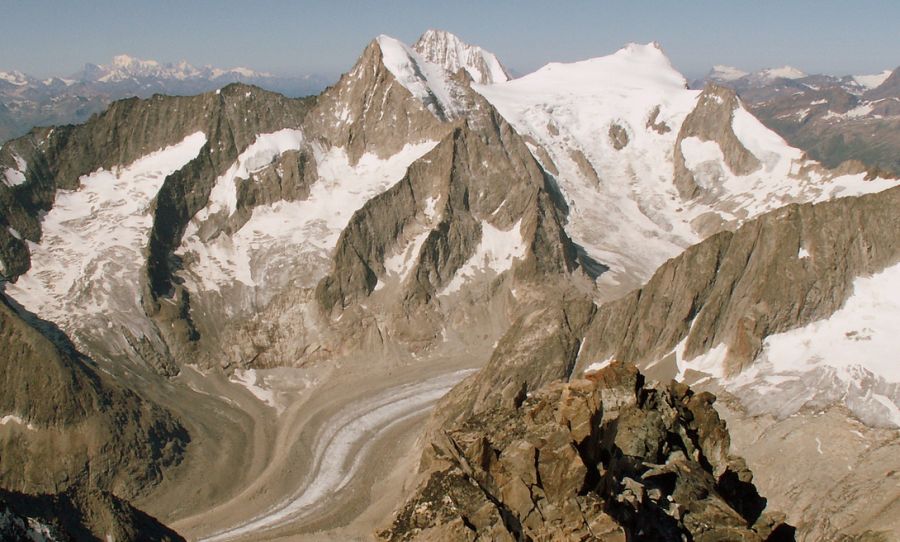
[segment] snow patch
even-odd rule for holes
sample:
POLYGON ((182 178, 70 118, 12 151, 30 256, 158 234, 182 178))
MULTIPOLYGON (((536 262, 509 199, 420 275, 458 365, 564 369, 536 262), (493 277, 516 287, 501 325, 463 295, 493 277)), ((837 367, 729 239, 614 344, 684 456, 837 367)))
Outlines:
POLYGON ((441 291, 441 295, 448 295, 459 291, 466 282, 480 273, 489 272, 498 275, 510 269, 514 260, 524 258, 527 246, 521 234, 521 219, 508 230, 501 230, 486 222, 482 222, 482 231, 480 244, 471 258, 458 269, 450 283, 441 291))
POLYGON ((790 161, 802 159, 802 151, 791 147, 778 134, 767 128, 755 117, 741 106, 735 109, 733 113, 732 128, 740 143, 763 163, 767 172, 776 173, 786 177, 789 172, 790 161))
POLYGON ((710 73, 710 78, 725 81, 733 81, 749 75, 748 72, 746 72, 734 67, 725 65, 715 65, 710 73))
POLYGON ((390 275, 398 276, 400 281, 405 281, 408 274, 414 266, 422 246, 431 232, 431 230, 425 230, 419 234, 410 242, 391 256, 385 259, 384 264, 386 272, 390 275))
POLYGON ((691 136, 682 140, 681 145, 682 154, 685 160, 685 164, 688 169, 694 170, 698 168, 702 163, 710 161, 720 163, 724 162, 724 156, 718 143, 714 141, 704 141, 696 137, 691 136))
POLYGON ((896 363, 900 342, 897 330, 900 326, 900 297, 895 286, 900 278, 900 263, 895 265, 869 277, 858 277, 853 284, 853 292, 842 308, 826 318, 792 330, 767 337, 760 355, 748 369, 729 380, 722 380, 724 387, 741 398, 751 412, 789 416, 805 406, 822 409, 832 404, 843 404, 867 425, 900 427, 900 369, 896 363))
POLYGON ((597 372, 605 368, 610 365, 614 358, 611 357, 605 360, 594 362, 589 365, 584 369, 583 373, 585 374, 597 372))
POLYGON ((26 182, 27 162, 16 153, 12 153, 12 156, 16 163, 16 168, 6 168, 4 172, 4 182, 8 187, 20 185, 26 182))
POLYGON ((0 425, 4 425, 11 424, 22 426, 30 430, 35 430, 37 429, 33 424, 25 422, 22 418, 16 415, 11 414, 0 417, 0 425))
POLYGON ((897 354, 900 350, 900 293, 896 286, 900 283, 900 263, 869 277, 858 277, 853 284, 853 294, 848 298, 843 307, 825 319, 810 323, 806 326, 766 337, 763 356, 772 362, 774 371, 781 373, 804 370, 811 365, 826 365, 839 369, 846 369, 858 365, 872 372, 888 382, 900 384, 900 367, 897 363, 897 354))
POLYGON ((244 387, 254 395, 257 399, 271 407, 278 409, 278 405, 275 398, 275 391, 267 386, 264 378, 254 369, 242 370, 237 368, 229 380, 244 387))
POLYGON ((766 81, 773 81, 778 78, 789 79, 798 79, 806 77, 807 74, 796 68, 789 66, 784 66, 779 68, 768 68, 757 73, 758 77, 766 81))
POLYGON ((465 69, 476 83, 488 84, 507 81, 509 78, 496 56, 479 47, 470 45, 463 42, 456 36, 448 32, 428 29, 413 47, 427 61, 440 65, 449 72, 454 74, 461 68, 465 69))
POLYGON ((423 102, 432 113, 439 117, 443 115, 451 117, 458 113, 460 109, 454 98, 454 85, 449 79, 448 74, 444 68, 438 65, 425 61, 416 51, 399 41, 386 35, 381 35, 377 39, 382 55, 384 65, 405 88, 414 96, 423 102), (437 102, 437 109, 433 102, 437 102))

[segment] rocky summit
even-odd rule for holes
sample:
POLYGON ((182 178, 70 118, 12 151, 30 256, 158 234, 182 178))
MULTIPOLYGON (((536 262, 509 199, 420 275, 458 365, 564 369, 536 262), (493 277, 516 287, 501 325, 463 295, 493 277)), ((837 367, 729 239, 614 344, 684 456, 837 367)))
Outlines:
POLYGON ((633 365, 615 362, 602 369, 565 383, 556 383, 516 398, 515 403, 486 410, 441 433, 423 459, 423 480, 411 498, 403 505, 391 527, 379 534, 384 540, 685 540, 712 541, 739 540, 794 540, 794 528, 783 523, 783 517, 763 512, 767 503, 752 484, 752 476, 743 459, 731 455, 727 429, 712 406, 715 398, 709 393, 696 394, 680 383, 649 385, 633 365))
MULTIPOLYGON (((384 34, 371 40, 348 71, 317 96, 294 98, 236 82, 195 95, 135 97, 114 102, 82 124, 37 128, 0 146, 0 532, 9 537, 228 540, 322 539, 453 540, 876 540, 900 534, 900 375, 896 368, 900 243, 897 210, 900 187, 888 168, 817 160, 762 124, 735 71, 722 69, 700 89, 691 89, 658 43, 629 44, 608 56, 554 64, 514 79, 494 54, 444 31, 429 30, 411 46, 384 34)), ((168 66, 123 57, 96 76, 115 83, 147 77, 193 77, 190 65, 168 66)), ((797 81, 803 76, 781 68, 752 81, 797 81)), ((894 83, 865 79, 873 105, 894 83)))

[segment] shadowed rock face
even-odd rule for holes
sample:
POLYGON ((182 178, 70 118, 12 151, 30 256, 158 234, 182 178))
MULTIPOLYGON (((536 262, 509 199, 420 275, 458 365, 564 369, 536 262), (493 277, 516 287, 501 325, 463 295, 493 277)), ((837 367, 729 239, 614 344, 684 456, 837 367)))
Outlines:
POLYGON ((423 480, 413 497, 402 506, 391 527, 379 534, 385 540, 593 540, 737 540, 792 540, 793 528, 782 523, 777 515, 763 512, 766 500, 758 494, 743 460, 729 455, 730 438, 724 424, 711 406, 715 399, 710 393, 695 394, 685 385, 646 387, 643 378, 633 366, 616 362, 583 380, 552 384, 517 400, 515 404, 491 408, 446 428, 423 457, 423 480))
POLYGON ((0 372, 4 391, 0 396, 0 412, 18 417, 17 421, 5 425, 0 440, 0 487, 18 488, 30 492, 49 492, 66 487, 78 480, 101 487, 114 488, 118 493, 129 497, 141 493, 160 479, 164 468, 179 463, 189 438, 183 427, 167 412, 120 385, 94 367, 90 360, 76 351, 63 334, 44 321, 26 322, 0 297, 0 372))
POLYGON ((185 540, 174 531, 162 525, 159 521, 135 508, 127 502, 107 492, 79 487, 58 494, 28 495, 12 491, 0 490, 0 537, 4 540, 45 540, 52 542, 103 540, 176 542, 185 540), (41 530, 46 538, 36 536, 41 530), (41 526, 37 530, 35 523, 41 526))

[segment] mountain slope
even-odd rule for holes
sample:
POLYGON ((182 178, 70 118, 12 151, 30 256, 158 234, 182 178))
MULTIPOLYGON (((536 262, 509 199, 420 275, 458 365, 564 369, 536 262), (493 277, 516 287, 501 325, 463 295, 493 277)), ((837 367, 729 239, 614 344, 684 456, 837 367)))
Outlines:
MULTIPOLYGON (((695 378, 691 367, 711 371, 726 408, 753 410, 731 397, 746 383, 750 399, 795 377, 822 393, 804 403, 808 410, 823 401, 882 425, 896 390, 877 378, 845 379, 840 371, 792 374, 769 370, 760 356, 765 339, 836 311, 858 274, 886 268, 894 254, 890 207, 897 180, 846 170, 827 170, 760 124, 728 88, 689 90, 657 44, 630 45, 613 55, 571 64, 553 64, 520 79, 479 85, 491 55, 432 31, 413 48, 384 35, 372 40, 350 71, 318 97, 295 100, 241 84, 198 96, 122 100, 83 125, 37 130, 0 148, 0 257, 10 320, 40 318, 58 327, 109 389, 121 390, 123 408, 144 405, 120 442, 133 437, 149 471, 134 483, 140 506, 196 536, 235 537, 259 524, 287 537, 359 518, 368 491, 390 474, 394 499, 411 473, 408 450, 422 414, 438 392, 409 381, 398 404, 388 401, 399 379, 432 378, 444 389, 464 371, 486 361, 484 369, 448 396, 431 428, 433 438, 442 422, 461 423, 521 403, 527 394, 615 354, 642 365, 650 376, 695 378), (378 409, 377 420, 359 431, 341 400, 378 409), (395 436, 404 444, 402 458, 369 452, 366 430, 377 431, 373 451, 395 436), (312 483, 323 499, 314 510, 298 494, 312 483), (773 268, 796 272, 796 285, 767 275, 773 268), (727 366, 716 365, 711 355, 732 348, 727 366), (678 357, 683 353, 709 362, 693 366, 678 357), (856 250, 842 268, 839 248, 856 250), (831 400, 846 389, 850 404, 831 400), (778 305, 804 300, 804 310, 778 305), (804 244, 790 233, 802 225, 804 244), (665 282, 676 267, 679 283, 665 282), (380 455, 378 469, 363 468, 380 455)), ((43 438, 23 424, 17 447, 38 446, 43 438)), ((132 466, 129 455, 107 471, 112 484, 132 466)), ((391 498, 372 504, 367 517, 384 517, 391 498)), ((36 377, 23 370, 8 385, 16 391, 36 377)), ((69 440, 53 450, 59 456, 82 454, 69 440)), ((26 473, 43 461, 17 452, 26 473)), ((732 505, 741 527, 756 523, 732 505)), ((652 422, 652 409, 637 416, 640 427, 652 422)), ((28 340, 17 334, 8 347, 18 349, 28 340)), ((779 424, 782 410, 762 410, 779 424)), ((739 411, 740 428, 755 426, 739 411)), ((78 371, 68 363, 59 380, 78 371)))
POLYGON ((728 90, 713 85, 702 92, 685 89, 686 83, 656 44, 632 44, 609 56, 571 64, 551 64, 534 73, 507 83, 476 87, 526 140, 545 170, 555 178, 569 208, 566 232, 595 258, 610 269, 600 277, 600 295, 608 299, 642 283, 666 259, 717 230, 733 228, 747 219, 787 203, 824 200, 830 197, 881 190, 893 185, 894 181, 863 182, 863 173, 852 176, 824 170, 761 125, 728 90))
POLYGON ((489 84, 507 81, 510 77, 507 71, 498 60, 496 56, 479 47, 464 43, 457 37, 445 31, 435 30, 427 30, 412 47, 428 62, 441 66, 447 71, 454 74, 461 69, 465 69, 474 82, 480 84, 489 84))
POLYGON ((0 448, 3 460, 0 476, 3 486, 31 492, 54 492, 77 481, 107 488, 127 497, 140 494, 160 480, 163 470, 180 462, 189 438, 180 422, 168 412, 125 387, 74 348, 60 332, 45 322, 25 321, 4 298, 0 303, 0 344, 5 355, 1 356, 4 392, 0 401, 0 412, 4 413, 0 427, 0 448))
MULTIPOLYGON (((446 395, 430 424, 429 439, 438 442, 444 432, 462 428, 496 409, 513 408, 557 380, 572 380, 578 375, 602 369, 615 360, 638 364, 651 377, 665 383, 674 377, 719 394, 731 430, 753 454, 750 463, 762 492, 798 526, 799 539, 814 540, 868 530, 894 532, 896 525, 875 510, 894 509, 898 496, 891 477, 871 475, 880 468, 892 469, 896 461, 887 459, 899 445, 894 417, 898 402, 891 319, 880 325, 870 319, 891 318, 890 282, 881 284, 877 312, 853 313, 873 323, 860 333, 858 319, 839 320, 858 295, 871 295, 859 285, 895 268, 899 262, 896 209, 899 188, 880 193, 779 209, 746 223, 735 231, 716 234, 665 263, 642 288, 598 307, 577 296, 518 320, 501 340, 485 368, 446 395), (836 327, 825 335, 832 348, 806 354, 802 348, 787 349, 776 342, 779 337, 834 321, 836 327), (839 448, 843 441, 862 450, 853 458, 840 453, 823 454, 822 446, 839 448), (821 509, 822 494, 843 505, 821 509), (780 460, 787 440, 793 454, 780 460), (810 451, 809 468, 797 464, 810 451), (866 423, 847 421, 847 412, 866 423), (815 429, 800 431, 804 423, 815 429)), ((823 338, 807 335, 813 345, 823 338)))
POLYGON ((900 99, 897 70, 886 70, 880 74, 865 76, 847 76, 809 75, 796 73, 794 77, 765 77, 760 74, 748 74, 738 77, 724 77, 714 69, 704 81, 698 81, 693 84, 699 87, 710 81, 735 89, 750 110, 763 122, 793 145, 807 152, 813 158, 832 168, 837 167, 848 160, 859 161, 875 173, 882 171, 896 176, 900 172, 898 161, 898 107, 900 99))

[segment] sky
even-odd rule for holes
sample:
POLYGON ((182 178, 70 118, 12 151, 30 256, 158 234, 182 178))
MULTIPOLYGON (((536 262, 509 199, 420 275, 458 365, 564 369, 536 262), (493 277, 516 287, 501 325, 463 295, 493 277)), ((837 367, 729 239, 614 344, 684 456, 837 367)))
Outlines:
POLYGON ((375 1, 180 0, 92 0, 86 1, 0 0, 0 70, 17 70, 41 77, 73 74, 86 62, 103 64, 119 53, 166 62, 185 60, 195 65, 242 66, 283 75, 321 74, 333 77, 349 69, 370 40, 383 33, 411 43, 428 28, 444 29, 495 53, 512 72, 522 75, 552 61, 567 62, 609 54, 629 42, 659 41, 677 69, 689 77, 701 76, 714 64, 734 65, 747 71, 790 64, 810 73, 853 74, 873 73, 900 65, 900 0, 751 0, 555 1, 520 0, 476 1, 465 0, 375 1))

